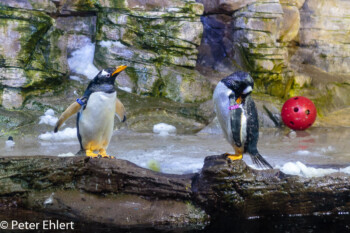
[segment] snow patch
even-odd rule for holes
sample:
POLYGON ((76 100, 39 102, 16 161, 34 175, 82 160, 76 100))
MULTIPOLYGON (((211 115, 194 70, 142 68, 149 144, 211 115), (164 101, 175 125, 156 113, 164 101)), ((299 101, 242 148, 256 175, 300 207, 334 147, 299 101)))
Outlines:
POLYGON ((304 156, 309 155, 312 153, 310 151, 306 150, 298 150, 300 151, 296 151, 295 154, 297 155, 304 156))
POLYGON ((51 132, 47 132, 43 134, 39 135, 39 139, 45 141, 60 141, 76 139, 77 137, 77 129, 75 128, 70 128, 68 127, 61 131, 56 132, 58 133, 51 132))
POLYGON ((153 132, 162 136, 167 136, 167 135, 176 133, 176 127, 165 123, 160 123, 153 126, 153 132))
POLYGON ((132 89, 128 87, 124 87, 118 86, 119 89, 129 93, 133 92, 132 91, 132 89))
POLYGON ((100 46, 105 48, 109 48, 113 46, 114 47, 121 48, 125 48, 127 47, 120 42, 118 41, 102 41, 98 43, 100 44, 100 46))
POLYGON ((52 193, 49 198, 48 198, 44 201, 44 205, 49 205, 53 204, 53 199, 54 193, 52 193))
POLYGON ((173 8, 168 8, 167 11, 170 12, 179 12, 182 10, 179 8, 171 7, 173 8))
POLYGON ((324 147, 320 149, 321 152, 325 154, 335 152, 336 151, 335 147, 331 146, 327 146, 329 147, 324 147))
POLYGON ((45 124, 53 126, 55 126, 55 125, 58 120, 58 118, 54 116, 54 110, 50 109, 48 109, 44 114, 44 116, 40 116, 40 119, 39 124, 45 124))
POLYGON ((99 44, 100 46, 108 49, 109 50, 113 51, 113 52, 118 54, 118 56, 122 57, 125 59, 130 59, 133 57, 134 53, 134 52, 129 49, 124 49, 128 47, 124 45, 121 42, 117 41, 100 41, 99 44))
POLYGON ((350 174, 350 165, 349 167, 342 168, 338 171, 348 174, 350 174))
POLYGON ((71 57, 68 59, 68 63, 71 70, 78 74, 81 74, 85 76, 90 79, 92 79, 96 76, 99 71, 94 65, 93 63, 95 48, 95 44, 90 42, 91 43, 88 43, 83 47, 73 52, 71 57))
POLYGON ((80 77, 76 76, 70 76, 69 78, 72 80, 77 81, 81 83, 83 81, 80 77))
MULTIPOLYGON (((319 177, 327 175, 332 173, 339 172, 339 170, 338 169, 334 169, 328 168, 330 169, 317 168, 309 167, 299 161, 295 162, 297 163, 291 162, 286 163, 280 168, 279 169, 286 174, 295 175, 306 177, 308 178, 313 177, 319 177)), ((350 173, 350 168, 349 171, 350 173)))
POLYGON ((67 152, 69 153, 64 153, 56 155, 59 157, 73 157, 76 155, 71 152, 67 152))

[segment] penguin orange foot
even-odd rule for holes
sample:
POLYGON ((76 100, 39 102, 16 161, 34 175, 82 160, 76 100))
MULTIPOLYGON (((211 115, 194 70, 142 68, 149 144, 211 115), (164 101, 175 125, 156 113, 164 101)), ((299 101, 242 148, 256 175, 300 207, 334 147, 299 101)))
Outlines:
POLYGON ((109 158, 113 159, 116 157, 112 156, 111 156, 107 154, 105 149, 100 149, 99 152, 99 156, 101 156, 103 158, 109 158))
POLYGON ((217 85, 214 91, 213 95, 214 109, 226 139, 235 150, 235 155, 227 155, 228 159, 235 160, 242 159, 242 155, 245 153, 249 153, 253 163, 259 167, 272 169, 272 166, 259 154, 257 147, 259 136, 259 128, 258 113, 254 102, 251 96, 254 85, 254 79, 246 72, 238 71, 221 80, 217 85))
POLYGON ((80 153, 92 158, 101 157, 113 158, 115 157, 107 155, 105 150, 109 145, 114 129, 114 118, 116 114, 120 121, 124 122, 126 118, 125 110, 124 106, 117 97, 117 92, 115 88, 115 83, 116 77, 128 66, 122 65, 112 69, 102 69, 89 83, 82 97, 79 98, 66 109, 57 122, 54 131, 55 133, 68 118, 77 113, 77 134, 80 145, 80 150, 85 153, 80 153), (93 153, 95 150, 100 152, 97 154, 93 153))
POLYGON ((92 152, 94 151, 88 150, 85 151, 86 155, 87 156, 93 158, 97 158, 99 155, 95 153, 92 152))
POLYGON ((225 153, 224 155, 228 158, 232 160, 240 160, 244 157, 243 156, 242 154, 233 154, 225 153))

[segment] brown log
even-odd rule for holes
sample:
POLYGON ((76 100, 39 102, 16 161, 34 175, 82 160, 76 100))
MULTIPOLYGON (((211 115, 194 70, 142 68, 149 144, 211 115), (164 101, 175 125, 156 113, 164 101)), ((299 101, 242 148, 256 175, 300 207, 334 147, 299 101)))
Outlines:
POLYGON ((197 204, 201 205, 212 217, 217 216, 228 215, 236 217, 239 216, 245 218, 260 216, 287 216, 323 214, 336 214, 340 212, 349 212, 350 208, 350 190, 349 175, 342 173, 336 173, 328 176, 311 178, 305 178, 297 176, 286 175, 278 170, 255 170, 246 165, 243 161, 231 161, 226 159, 224 155, 207 157, 201 172, 194 180, 192 185, 195 199, 197 204))
POLYGON ((167 225, 174 226, 204 225, 208 223, 210 218, 212 222, 223 217, 227 218, 234 217, 247 218, 257 216, 314 215, 312 214, 350 212, 350 189, 349 176, 341 173, 318 178, 305 178, 293 176, 287 176, 277 170, 253 170, 242 161, 229 161, 224 155, 207 157, 200 173, 184 175, 174 175, 155 172, 145 169, 125 160, 97 158, 93 159, 85 157, 70 157, 64 158, 41 156, 4 157, 0 158, 0 206, 23 208, 53 213, 81 221, 95 222, 124 227, 146 226, 150 227, 167 225))

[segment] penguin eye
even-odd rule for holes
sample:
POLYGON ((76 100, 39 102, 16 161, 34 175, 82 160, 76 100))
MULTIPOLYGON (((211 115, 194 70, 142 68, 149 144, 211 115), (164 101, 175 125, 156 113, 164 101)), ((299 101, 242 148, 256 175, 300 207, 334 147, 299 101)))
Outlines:
POLYGON ((109 78, 110 76, 110 74, 107 74, 106 77, 109 78))

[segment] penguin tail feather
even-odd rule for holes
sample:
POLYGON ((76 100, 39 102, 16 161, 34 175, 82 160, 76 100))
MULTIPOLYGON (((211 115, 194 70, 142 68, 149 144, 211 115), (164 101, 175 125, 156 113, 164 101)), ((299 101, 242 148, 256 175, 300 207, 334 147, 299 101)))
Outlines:
POLYGON ((251 157, 251 158, 254 164, 255 164, 259 167, 262 168, 266 168, 273 169, 273 168, 263 157, 258 151, 257 153, 251 154, 250 153, 251 157))

